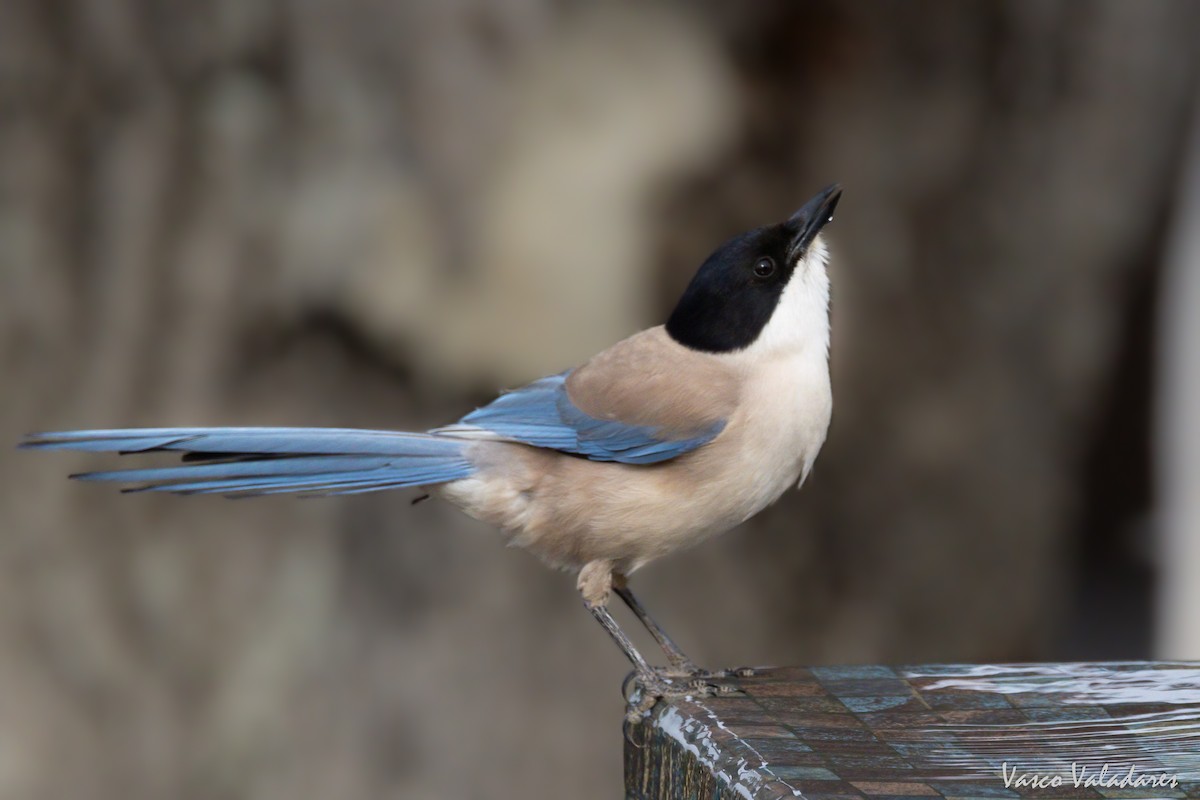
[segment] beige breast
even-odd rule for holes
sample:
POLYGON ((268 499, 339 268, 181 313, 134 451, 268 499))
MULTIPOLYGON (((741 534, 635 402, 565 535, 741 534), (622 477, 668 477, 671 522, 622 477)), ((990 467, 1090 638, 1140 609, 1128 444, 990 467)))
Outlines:
POLYGON ((650 466, 600 462, 512 443, 481 441, 472 445, 470 456, 480 470, 475 476, 440 487, 440 493, 470 514, 506 530, 513 545, 524 547, 552 566, 573 569, 598 559, 612 560, 625 575, 652 560, 722 532, 762 510, 806 474, 824 439, 830 412, 828 373, 824 354, 794 354, 778 361, 699 353, 676 344, 658 327, 623 341, 574 372, 566 384, 573 402, 593 417, 654 426, 685 436, 725 419, 725 429, 711 443, 678 458, 650 466))

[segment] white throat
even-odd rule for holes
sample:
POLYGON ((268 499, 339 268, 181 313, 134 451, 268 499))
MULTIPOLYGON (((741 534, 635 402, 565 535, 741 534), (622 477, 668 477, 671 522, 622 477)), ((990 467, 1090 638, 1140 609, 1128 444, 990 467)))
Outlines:
POLYGON ((753 361, 767 358, 784 357, 805 354, 825 360, 828 356, 830 333, 829 313, 830 285, 826 269, 828 249, 820 235, 811 244, 785 288, 769 321, 753 344, 739 353, 753 361))

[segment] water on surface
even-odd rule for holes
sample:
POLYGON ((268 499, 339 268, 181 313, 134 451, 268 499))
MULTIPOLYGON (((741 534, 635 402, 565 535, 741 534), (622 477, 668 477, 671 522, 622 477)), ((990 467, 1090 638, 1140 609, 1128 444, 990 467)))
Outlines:
POLYGON ((902 674, 919 687, 923 698, 936 700, 940 693, 976 692, 1004 696, 1011 705, 1022 710, 1021 721, 946 722, 917 729, 893 732, 892 743, 905 749, 917 768, 948 777, 996 777, 1005 765, 1023 772, 1067 775, 1096 774, 1108 763, 1111 772, 1125 772, 1133 765, 1138 773, 1171 773, 1181 781, 1200 781, 1200 668, 1193 664, 1127 664, 987 665, 905 670, 902 674), (903 746, 907 738, 912 749, 903 746))

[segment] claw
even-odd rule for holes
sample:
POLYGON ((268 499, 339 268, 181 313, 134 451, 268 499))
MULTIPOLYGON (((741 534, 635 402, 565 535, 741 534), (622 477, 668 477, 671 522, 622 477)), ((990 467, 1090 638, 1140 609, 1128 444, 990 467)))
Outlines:
POLYGON ((623 699, 630 704, 634 702, 633 697, 633 693, 638 690, 637 683, 638 674, 636 670, 631 670, 624 678, 621 685, 621 691, 623 699))
POLYGON ((701 696, 720 696, 736 694, 743 690, 735 683, 723 682, 719 679, 730 677, 726 674, 718 673, 704 673, 691 679, 688 684, 690 690, 695 694, 701 696))
POLYGON ((678 672, 672 669, 659 672, 664 676, 685 683, 696 691, 703 694, 729 694, 741 691, 737 686, 721 682, 730 679, 754 674, 745 668, 726 670, 711 671, 700 668, 693 665, 689 670, 678 672))
POLYGON ((641 723, 643 718, 640 714, 636 716, 627 713, 623 723, 623 736, 626 741, 635 748, 639 750, 644 749, 648 743, 649 735, 644 736, 639 742, 635 736, 635 732, 642 728, 641 723))
POLYGON ((715 679, 730 677, 727 673, 715 673, 699 670, 687 675, 678 675, 671 671, 661 670, 642 672, 635 670, 628 674, 622 684, 622 692, 627 704, 626 725, 636 725, 643 719, 660 699, 671 699, 693 696, 729 695, 742 692, 737 683, 723 682, 715 679))

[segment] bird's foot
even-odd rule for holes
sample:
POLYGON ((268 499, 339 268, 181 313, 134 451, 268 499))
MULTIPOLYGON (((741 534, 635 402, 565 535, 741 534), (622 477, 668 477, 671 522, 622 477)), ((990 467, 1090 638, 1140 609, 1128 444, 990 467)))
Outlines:
MULTIPOLYGON (((713 671, 702 668, 685 658, 678 660, 672 659, 668 667, 657 670, 662 676, 676 680, 685 681, 702 681, 706 682, 721 681, 742 677, 749 677, 755 675, 757 670, 752 667, 742 667, 713 671)), ((729 684, 720 684, 725 687, 729 684)))
POLYGON ((712 671, 697 667, 689 662, 686 666, 674 667, 667 670, 667 675, 684 677, 694 679, 702 679, 725 680, 734 678, 754 676, 758 670, 753 667, 741 667, 712 671))
POLYGON ((644 672, 635 670, 628 675, 622 685, 622 691, 627 703, 626 721, 635 723, 644 717, 660 699, 668 700, 687 697, 701 697, 734 694, 740 691, 738 685, 727 681, 735 675, 729 672, 710 672, 693 666, 690 670, 684 671, 674 667, 644 672))

